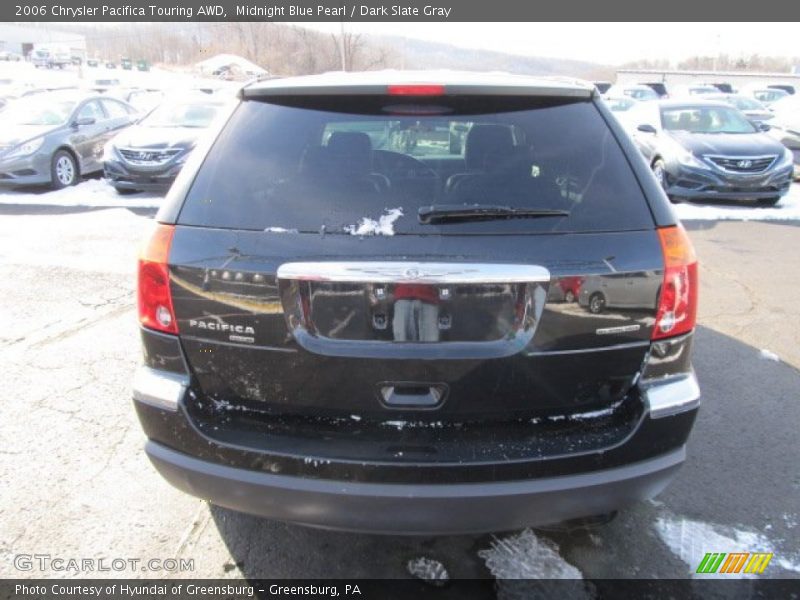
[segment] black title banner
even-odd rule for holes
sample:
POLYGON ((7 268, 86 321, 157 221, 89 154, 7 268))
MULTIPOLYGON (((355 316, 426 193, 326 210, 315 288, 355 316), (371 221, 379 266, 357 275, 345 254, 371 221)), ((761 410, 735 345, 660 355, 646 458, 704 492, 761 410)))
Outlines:
POLYGON ((3 0, 0 4, 0 20, 35 22, 84 22, 275 21, 319 22, 330 21, 426 21, 430 22, 575 21, 718 21, 721 17, 728 21, 800 21, 800 3, 783 0, 761 0, 757 6, 751 3, 732 3, 721 0, 671 0, 667 3, 648 3, 637 0, 605 0, 601 2, 570 0, 555 2, 545 0, 531 1, 509 0, 264 0, 38 0, 3 0))
POLYGON ((120 579, 69 579, 0 580, 0 599, 66 600, 225 600, 319 598, 333 598, 359 600, 397 600, 412 599, 477 600, 497 598, 581 598, 601 600, 631 597, 649 600, 665 598, 705 599, 710 598, 749 598, 763 600, 795 598, 800 594, 800 580, 675 579, 593 580, 493 580, 489 579, 424 581, 412 579, 398 580, 374 579, 332 580, 202 579, 142 580, 120 579))

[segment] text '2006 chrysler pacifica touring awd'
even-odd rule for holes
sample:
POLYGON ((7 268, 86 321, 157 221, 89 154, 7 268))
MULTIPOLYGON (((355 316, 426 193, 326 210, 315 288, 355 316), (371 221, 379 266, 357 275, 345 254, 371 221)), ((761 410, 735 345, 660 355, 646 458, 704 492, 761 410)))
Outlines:
POLYGON ((388 73, 341 74, 256 82, 245 87, 231 117, 195 151, 172 188, 139 261, 138 299, 144 360, 134 383, 134 403, 148 439, 145 450, 159 472, 177 488, 231 509, 319 527, 389 533, 440 533, 496 531, 604 514, 661 492, 685 459, 685 445, 699 405, 699 389, 689 360, 697 305, 697 262, 690 243, 650 170, 596 93, 582 83, 489 74, 388 73), (592 299, 579 303, 582 285, 592 290, 592 299))

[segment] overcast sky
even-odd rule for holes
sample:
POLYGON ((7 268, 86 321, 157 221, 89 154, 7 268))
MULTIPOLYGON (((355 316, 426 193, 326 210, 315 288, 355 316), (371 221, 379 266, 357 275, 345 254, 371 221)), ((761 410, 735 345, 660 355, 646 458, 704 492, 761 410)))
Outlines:
MULTIPOLYGON (((800 56, 799 32, 797 23, 446 23, 348 23, 344 27, 351 32, 384 35, 396 35, 517 54, 565 58, 610 64, 617 64, 638 59, 667 59, 674 62, 695 55, 713 55, 724 53, 737 57, 757 54, 771 56, 800 56)), ((299 25, 327 32, 339 32, 339 23, 294 23, 299 25)))

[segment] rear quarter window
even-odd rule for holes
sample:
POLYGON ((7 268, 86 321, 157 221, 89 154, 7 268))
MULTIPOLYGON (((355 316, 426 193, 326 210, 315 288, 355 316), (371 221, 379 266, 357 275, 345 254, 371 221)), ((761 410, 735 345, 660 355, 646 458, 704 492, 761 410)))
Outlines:
POLYGON ((648 205, 627 160, 600 113, 591 101, 531 98, 444 97, 422 104, 379 97, 286 98, 279 104, 253 99, 242 102, 211 148, 190 189, 177 221, 185 225, 257 230, 277 228, 306 232, 351 233, 366 219, 378 220, 381 216, 394 215, 390 229, 397 234, 466 234, 613 231, 652 228, 653 222, 648 205), (477 204, 567 211, 569 216, 421 224, 416 217, 420 207, 477 204))

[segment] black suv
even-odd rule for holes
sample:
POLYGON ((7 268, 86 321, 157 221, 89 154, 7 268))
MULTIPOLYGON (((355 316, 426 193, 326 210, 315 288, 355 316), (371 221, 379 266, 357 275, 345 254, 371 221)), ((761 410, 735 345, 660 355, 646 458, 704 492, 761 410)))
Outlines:
POLYGON ((241 91, 241 102, 216 135, 193 153, 171 190, 139 262, 138 297, 144 359, 133 386, 135 405, 147 436, 146 453, 163 476, 177 488, 231 509, 320 527, 391 533, 439 533, 497 531, 606 513, 661 492, 684 460, 686 442, 699 405, 699 389, 689 361, 697 302, 697 264, 692 247, 646 163, 591 86, 577 82, 492 75, 383 72, 378 74, 337 74, 251 83, 241 91), (582 287, 593 290, 587 306, 578 302, 582 287))

